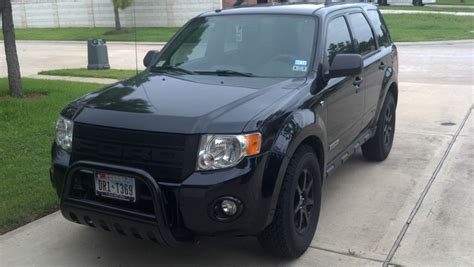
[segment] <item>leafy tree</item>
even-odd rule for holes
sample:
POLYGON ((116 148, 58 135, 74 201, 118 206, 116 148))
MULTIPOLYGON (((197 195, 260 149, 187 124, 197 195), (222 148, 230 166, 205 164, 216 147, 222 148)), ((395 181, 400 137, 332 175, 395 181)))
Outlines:
POLYGON ((118 31, 122 30, 120 19, 119 10, 120 9, 122 10, 133 5, 134 1, 135 0, 112 0, 114 8, 115 20, 115 27, 116 31, 118 31))
POLYGON ((11 0, 0 0, 0 12, 2 16, 2 26, 4 38, 4 45, 8 71, 9 89, 9 93, 11 96, 20 98, 24 97, 24 93, 21 79, 21 75, 17 52, 13 19, 12 11, 11 0))

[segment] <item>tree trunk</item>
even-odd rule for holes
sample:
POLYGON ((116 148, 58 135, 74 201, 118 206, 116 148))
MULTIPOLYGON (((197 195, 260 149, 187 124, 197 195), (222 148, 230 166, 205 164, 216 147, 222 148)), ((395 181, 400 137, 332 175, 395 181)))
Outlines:
POLYGON ((23 86, 22 87, 20 68, 17 53, 13 20, 12 9, 11 5, 10 0, 7 0, 6 6, 1 10, 2 16, 2 24, 4 39, 4 45, 8 71, 9 89, 9 94, 14 97, 18 97, 20 98, 24 97, 23 86))
POLYGON ((118 7, 114 5, 115 22, 115 27, 116 31, 120 31, 122 29, 121 26, 120 20, 119 9, 118 7))

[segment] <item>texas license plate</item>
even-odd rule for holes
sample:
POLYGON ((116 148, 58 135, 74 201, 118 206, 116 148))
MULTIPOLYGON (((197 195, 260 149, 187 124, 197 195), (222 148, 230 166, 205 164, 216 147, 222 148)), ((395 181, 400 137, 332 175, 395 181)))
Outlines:
POLYGON ((95 191, 97 196, 112 198, 127 201, 136 202, 136 196, 135 179, 130 177, 121 176, 117 175, 100 172, 94 173, 95 179, 95 191))

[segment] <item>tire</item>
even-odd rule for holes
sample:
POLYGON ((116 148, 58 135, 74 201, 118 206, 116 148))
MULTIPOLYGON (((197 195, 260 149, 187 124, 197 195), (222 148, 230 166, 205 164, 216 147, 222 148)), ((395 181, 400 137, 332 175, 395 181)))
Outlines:
POLYGON ((395 100, 392 92, 387 95, 378 120, 377 123, 377 129, 375 135, 365 143, 362 147, 363 156, 368 160, 373 161, 382 161, 386 159, 390 153, 392 146, 395 132, 396 110, 395 100))
POLYGON ((319 217, 321 198, 321 178, 320 169, 316 155, 313 149, 309 146, 303 144, 295 153, 291 160, 285 175, 280 192, 277 206, 272 223, 265 228, 258 236, 259 241, 263 248, 267 249, 274 254, 286 258, 296 258, 302 255, 310 245, 316 230, 319 217))

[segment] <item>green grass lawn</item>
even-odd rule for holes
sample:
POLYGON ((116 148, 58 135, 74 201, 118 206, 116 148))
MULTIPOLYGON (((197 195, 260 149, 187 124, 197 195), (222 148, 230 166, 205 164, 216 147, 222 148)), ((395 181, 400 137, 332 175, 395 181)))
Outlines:
MULTIPOLYGON (((41 29, 16 29, 16 36, 17 40, 53 40, 76 41, 84 41, 89 39, 100 38, 109 41, 135 41, 135 29, 129 29, 130 32, 126 34, 112 35, 105 35, 104 33, 114 30, 111 28, 62 28, 58 29, 54 28, 43 28, 41 29)), ((167 42, 175 33, 180 28, 164 28, 157 27, 153 28, 136 28, 137 41, 144 42, 144 41, 157 42, 167 42)), ((0 33, 0 39, 3 39, 3 34, 0 33)))
POLYGON ((386 10, 404 10, 425 11, 431 11, 452 12, 463 12, 470 13, 474 12, 474 8, 452 7, 442 7, 422 6, 383 6, 379 9, 386 10))
POLYGON ((469 31, 474 31, 474 17, 468 16, 458 16, 434 14, 385 14, 384 16, 394 41, 398 42, 411 41, 424 41, 447 40, 474 39, 474 33, 469 31))
POLYGON ((464 0, 464 2, 463 2, 460 0, 437 0, 435 4, 442 5, 474 5, 474 0, 464 0))
POLYGON ((7 96, 8 85, 6 79, 0 79, 0 191, 0 234, 55 210, 58 205, 58 199, 50 183, 49 175, 50 157, 50 149, 54 136, 55 121, 64 105, 82 95, 100 88, 102 85, 59 81, 51 81, 28 79, 24 79, 25 94, 37 93, 46 94, 40 99, 15 99, 7 96))
POLYGON ((39 74, 43 75, 66 76, 80 77, 103 78, 108 78, 122 80, 136 75, 138 71, 134 70, 123 70, 119 69, 99 70, 90 70, 82 68, 80 69, 63 69, 43 71, 39 72, 39 74))

